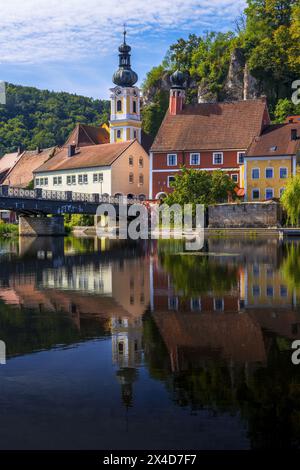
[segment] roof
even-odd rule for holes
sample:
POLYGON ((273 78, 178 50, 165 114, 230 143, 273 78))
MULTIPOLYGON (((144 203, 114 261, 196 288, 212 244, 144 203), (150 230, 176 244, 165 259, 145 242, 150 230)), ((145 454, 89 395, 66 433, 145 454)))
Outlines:
POLYGON ((300 115, 291 115, 287 116, 287 117, 285 121, 285 123, 299 123, 300 121, 300 115))
POLYGON ((8 170, 13 167, 17 160, 19 159, 22 154, 23 153, 15 152, 13 153, 9 153, 5 154, 1 159, 0 157, 0 173, 1 173, 8 170))
POLYGON ((65 144, 66 145, 73 144, 77 147, 81 147, 91 145, 95 145, 100 144, 109 143, 110 139, 110 135, 105 127, 88 125, 84 124, 77 124, 69 136, 65 144))
POLYGON ((176 115, 171 115, 168 110, 162 123, 151 149, 153 152, 166 151, 195 150, 247 149, 254 137, 260 134, 263 126, 269 124, 269 118, 267 112, 266 100, 262 99, 215 103, 203 103, 191 105, 185 105, 182 111, 176 115))
POLYGON ((247 152, 247 157, 272 156, 295 155, 300 148, 300 139, 295 140, 291 140, 291 129, 297 129, 298 138, 300 135, 300 124, 292 123, 290 124, 280 124, 268 126, 263 132, 261 136, 254 138, 247 152))
POLYGON ((51 148, 45 149, 39 152, 35 151, 26 151, 22 154, 13 167, 8 173, 5 178, 4 184, 8 184, 17 187, 27 187, 33 178, 33 171, 39 167, 53 156, 56 150, 56 146, 51 148))
POLYGON ((68 157, 68 148, 64 147, 50 160, 45 163, 35 170, 34 172, 47 172, 65 170, 106 166, 110 166, 121 154, 131 146, 134 141, 129 141, 125 142, 111 143, 106 144, 85 146, 76 150, 75 156, 68 157))

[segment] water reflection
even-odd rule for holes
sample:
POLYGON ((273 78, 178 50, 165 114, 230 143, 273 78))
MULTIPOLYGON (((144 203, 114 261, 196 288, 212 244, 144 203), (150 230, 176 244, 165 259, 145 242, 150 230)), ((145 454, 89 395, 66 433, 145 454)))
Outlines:
MULTIPOLYGON (((126 242, 88 238, 42 239, 0 242, 0 336, 7 344, 8 366, 0 369, 3 391, 0 411, 3 422, 11 422, 11 410, 18 398, 18 388, 3 380, 13 372, 16 381, 21 373, 29 376, 33 360, 29 353, 44 351, 59 351, 60 362, 66 361, 71 347, 103 381, 97 383, 74 363, 61 371, 59 363, 50 359, 47 379, 57 394, 63 394, 53 377, 62 373, 75 383, 70 391, 86 403, 82 432, 78 430, 82 417, 74 406, 75 422, 60 409, 56 421, 66 420, 68 427, 73 423, 80 445, 87 449, 93 441, 86 442, 86 435, 101 433, 107 437, 107 448, 223 448, 300 447, 300 375, 297 367, 291 363, 291 341, 299 339, 300 325, 299 295, 300 281, 300 243, 296 241, 229 239, 208 239, 202 253, 187 254, 181 241, 126 242), (17 358, 24 356, 23 373, 17 369, 17 358), (126 428, 121 431, 123 416, 119 406, 126 410, 126 428), (147 438, 141 434, 142 422, 148 425, 147 438), (82 348, 84 344, 93 349, 86 356, 82 348), (116 409, 120 412, 106 416, 106 409, 116 409), (207 440, 206 433, 213 433, 211 439, 207 440), (93 417, 98 417, 96 431, 93 417), (232 427, 232 434, 228 437, 228 427, 232 427), (92 347, 97 344, 97 355, 92 347)), ((23 405, 32 414, 50 412, 42 389, 36 408, 32 403, 32 392, 23 398, 23 405)), ((1 437, 2 446, 12 448, 21 445, 12 432, 1 437)), ((44 444, 41 436, 30 426, 29 447, 44 444)), ((58 433, 62 447, 74 445, 74 435, 63 434, 58 433)), ((45 374, 45 369, 36 370, 36 378, 45 374)), ((103 440, 96 447, 105 448, 103 440)))

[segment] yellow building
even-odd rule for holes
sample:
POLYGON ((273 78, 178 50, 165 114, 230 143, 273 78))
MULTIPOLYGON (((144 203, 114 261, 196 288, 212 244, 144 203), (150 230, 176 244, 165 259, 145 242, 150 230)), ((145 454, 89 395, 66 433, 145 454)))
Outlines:
POLYGON ((279 198, 284 190, 288 178, 296 174, 297 161, 297 157, 300 147, 300 124, 288 124, 272 125, 267 127, 264 131, 261 136, 255 138, 249 148, 245 156, 243 170, 244 174, 241 180, 244 180, 245 198, 246 201, 262 201, 275 198, 279 198))
POLYGON ((134 86, 138 79, 137 74, 131 69, 130 56, 131 47, 126 44, 126 31, 124 31, 124 41, 119 48, 119 69, 113 74, 113 81, 116 86, 110 90, 111 106, 110 131, 110 141, 111 143, 136 139, 141 143, 141 128, 140 103, 140 91, 138 87, 134 86))

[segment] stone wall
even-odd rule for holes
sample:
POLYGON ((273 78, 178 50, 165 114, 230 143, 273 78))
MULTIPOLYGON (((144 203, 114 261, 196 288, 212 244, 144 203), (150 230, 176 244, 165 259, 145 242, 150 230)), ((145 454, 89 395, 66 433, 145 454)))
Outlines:
POLYGON ((64 216, 43 217, 39 217, 19 216, 19 232, 20 236, 54 236, 58 235, 60 236, 65 234, 64 223, 64 216))
POLYGON ((280 206, 277 202, 259 202, 255 203, 251 202, 241 203, 221 204, 209 206, 208 210, 209 228, 241 228, 276 227, 280 226, 281 214, 280 206))

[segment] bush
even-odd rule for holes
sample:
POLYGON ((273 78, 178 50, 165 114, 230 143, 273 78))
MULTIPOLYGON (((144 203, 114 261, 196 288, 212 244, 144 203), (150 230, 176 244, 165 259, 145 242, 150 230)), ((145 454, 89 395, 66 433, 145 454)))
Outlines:
POLYGON ((18 235, 18 225, 14 224, 6 223, 2 221, 0 221, 0 236, 18 235))

